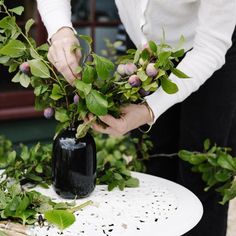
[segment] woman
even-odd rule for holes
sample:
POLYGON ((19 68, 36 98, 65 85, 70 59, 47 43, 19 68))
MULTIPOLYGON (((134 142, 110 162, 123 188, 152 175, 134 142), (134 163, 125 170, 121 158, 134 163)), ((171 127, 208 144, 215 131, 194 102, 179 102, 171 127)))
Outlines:
MULTIPOLYGON (((92 127, 97 131, 113 135, 122 135, 146 123, 155 123, 151 135, 155 145, 154 152, 174 152, 183 148, 190 150, 201 150, 204 139, 209 138, 219 145, 232 147, 234 152, 236 151, 236 58, 235 32, 233 38, 233 45, 231 40, 236 22, 236 0, 142 0, 138 1, 134 0, 115 0, 122 21, 133 43, 140 49, 149 39, 159 42, 162 35, 162 29, 165 30, 167 44, 176 45, 180 35, 184 35, 186 42, 184 47, 187 53, 177 67, 189 75, 192 79, 182 80, 177 78, 171 73, 170 78, 178 85, 179 91, 172 95, 167 94, 160 88, 153 94, 146 97, 146 104, 130 105, 124 108, 124 114, 122 118, 116 119, 109 115, 104 116, 100 119, 109 126, 105 129, 96 124, 92 127)), ((64 76, 66 80, 72 84, 76 76, 76 68, 79 63, 81 54, 78 49, 74 54, 70 50, 71 46, 78 42, 75 36, 70 19, 71 15, 70 0, 37 0, 40 13, 47 29, 51 45, 48 56, 49 59, 64 76)), ((158 161, 154 159, 147 164, 149 173, 160 175, 178 182, 192 190, 201 200, 204 206, 204 215, 198 226, 186 235, 207 235, 222 236, 226 234, 227 218, 227 206, 218 205, 219 197, 214 191, 203 193, 203 184, 198 175, 192 173, 187 165, 178 160, 173 160, 169 162, 165 160, 158 161)))

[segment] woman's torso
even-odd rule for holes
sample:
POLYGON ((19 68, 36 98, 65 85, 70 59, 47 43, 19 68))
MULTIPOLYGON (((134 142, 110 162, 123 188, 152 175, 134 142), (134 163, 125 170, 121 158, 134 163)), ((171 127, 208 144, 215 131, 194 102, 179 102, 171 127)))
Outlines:
POLYGON ((199 0, 127 0, 116 0, 117 5, 121 19, 130 37, 138 48, 149 40, 154 40, 159 42, 162 37, 164 29, 167 43, 173 46, 177 45, 179 39, 182 34, 185 37, 186 41, 185 45, 184 45, 187 50, 192 47, 197 25, 198 20, 199 0))

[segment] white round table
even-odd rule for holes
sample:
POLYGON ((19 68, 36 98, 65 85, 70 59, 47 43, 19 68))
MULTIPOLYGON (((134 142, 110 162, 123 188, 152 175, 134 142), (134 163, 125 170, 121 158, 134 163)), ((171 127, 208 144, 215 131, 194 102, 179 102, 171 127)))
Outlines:
MULTIPOLYGON (((92 200, 95 204, 84 208, 83 210, 75 213, 76 218, 76 222, 62 232, 58 229, 52 226, 46 227, 32 227, 32 235, 43 236, 54 236, 58 235, 71 236, 148 236, 180 236, 187 232, 197 224, 201 218, 203 213, 203 208, 201 203, 195 195, 187 189, 182 186, 170 181, 157 177, 140 173, 134 172, 131 174, 140 180, 140 187, 136 188, 127 188, 123 191, 116 189, 110 192, 107 190, 107 186, 102 185, 98 185, 93 193, 87 198, 77 200, 76 203, 81 204, 88 200, 92 200)), ((52 188, 48 189, 37 188, 36 190, 51 197, 55 200, 66 201, 58 196, 52 188)))

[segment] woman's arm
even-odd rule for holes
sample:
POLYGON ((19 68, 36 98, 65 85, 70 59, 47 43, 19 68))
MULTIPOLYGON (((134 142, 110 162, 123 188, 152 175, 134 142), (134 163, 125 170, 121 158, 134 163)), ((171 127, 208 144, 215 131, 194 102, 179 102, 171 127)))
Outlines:
POLYGON ((48 38, 51 39, 51 38, 60 28, 64 27, 68 27, 72 28, 71 17, 71 7, 70 0, 37 0, 38 7, 42 20, 44 23, 48 33, 48 38))
POLYGON ((79 45, 79 41, 75 35, 75 31, 73 29, 71 21, 71 9, 70 0, 37 0, 38 4, 38 9, 41 15, 43 21, 47 29, 48 33, 48 37, 51 43, 48 54, 48 58, 55 67, 64 77, 70 84, 73 84, 75 79, 79 76, 76 72, 76 68, 78 67, 81 57, 81 53, 79 49, 71 52, 71 47, 76 44, 79 45))
POLYGON ((194 42, 193 49, 187 53, 184 59, 180 63, 177 68, 181 70, 191 77, 190 79, 180 79, 171 73, 170 79, 178 85, 179 91, 175 94, 170 95, 164 92, 162 88, 159 88, 156 92, 151 95, 146 97, 147 102, 153 111, 155 120, 164 112, 173 105, 182 101, 195 91, 217 70, 225 63, 225 56, 227 51, 231 45, 231 37, 236 24, 236 0, 201 0, 198 16, 199 21, 194 42))

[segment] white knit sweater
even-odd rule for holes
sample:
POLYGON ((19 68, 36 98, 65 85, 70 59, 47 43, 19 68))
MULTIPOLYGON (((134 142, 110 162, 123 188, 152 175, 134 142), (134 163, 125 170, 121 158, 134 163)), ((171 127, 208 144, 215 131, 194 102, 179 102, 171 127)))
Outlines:
MULTIPOLYGON (((179 91, 175 94, 170 95, 165 93, 161 87, 156 92, 145 98, 153 111, 156 119, 171 106, 182 101, 201 86, 209 77, 225 63, 225 55, 231 44, 231 37, 236 24, 236 0, 115 0, 119 13, 121 19, 130 37, 138 48, 149 40, 154 40, 158 43, 162 35, 162 29, 165 29, 166 38, 166 42, 174 46, 176 45, 181 34, 185 37, 186 41, 184 46, 186 50, 192 48, 178 66, 178 68, 190 76, 192 79, 180 79, 171 73, 170 79, 178 85, 179 91)), ((64 26, 72 27, 71 20, 71 11, 70 0, 37 0, 38 4, 38 8, 48 32, 49 38, 59 29, 64 26)))

